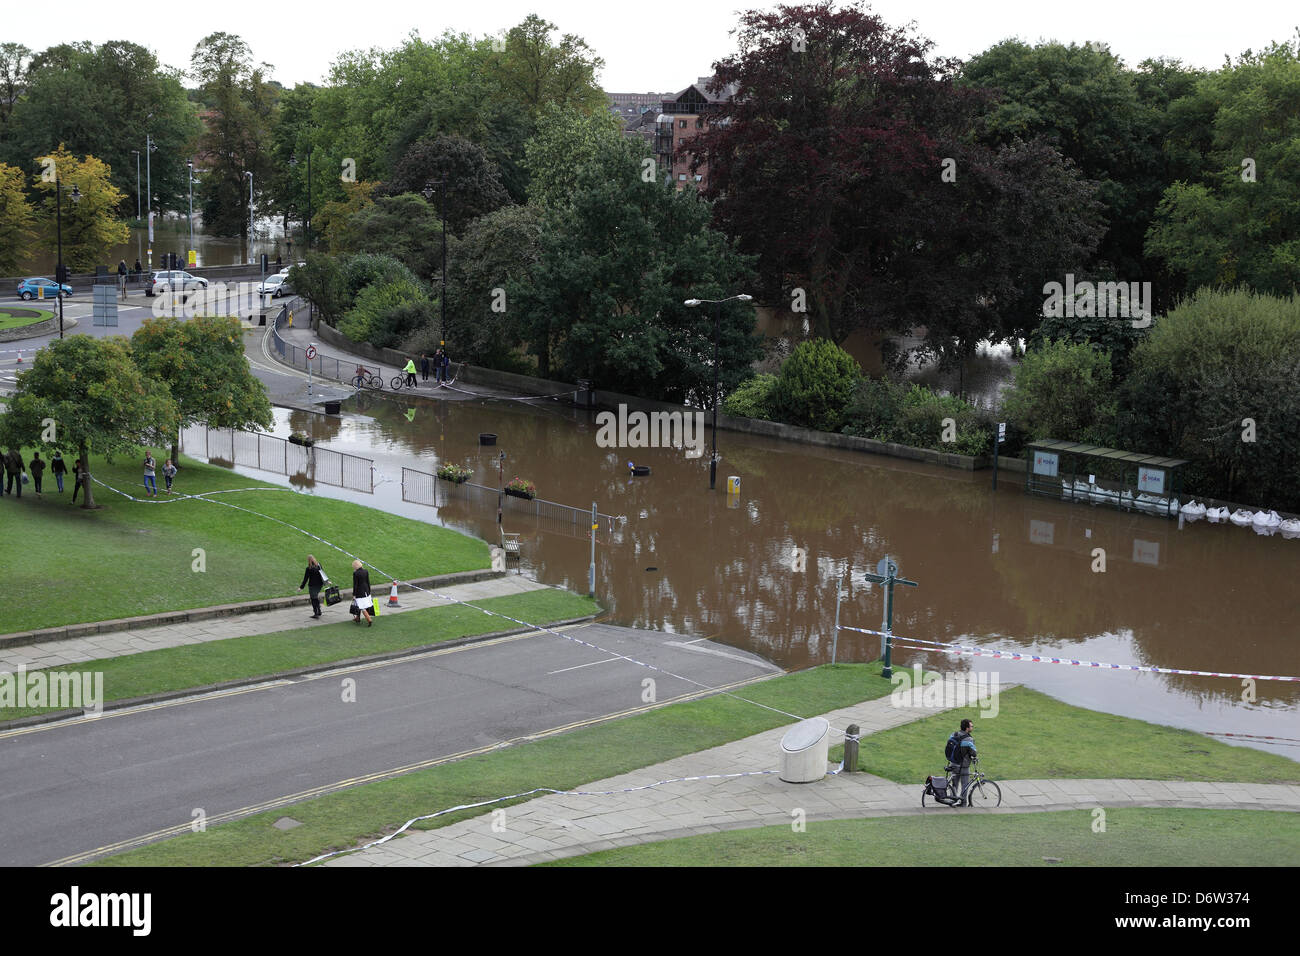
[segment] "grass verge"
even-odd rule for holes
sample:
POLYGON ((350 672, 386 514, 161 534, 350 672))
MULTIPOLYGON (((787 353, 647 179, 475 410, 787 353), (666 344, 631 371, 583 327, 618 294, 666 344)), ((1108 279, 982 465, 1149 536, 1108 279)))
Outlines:
POLYGON ((10 329, 23 327, 41 322, 53 317, 53 313, 47 310, 24 305, 0 308, 0 330, 10 329), (34 317, 25 313, 34 312, 39 313, 34 317), (20 314, 15 317, 14 312, 18 312, 20 314))
MULTIPOLYGON (((157 498, 133 503, 97 485, 94 498, 104 507, 90 512, 70 504, 71 474, 61 496, 48 467, 44 475, 44 498, 37 499, 31 483, 20 498, 3 498, 6 540, 25 543, 21 561, 8 562, 6 580, 10 593, 22 598, 11 602, 5 617, 6 633, 297 594, 308 552, 313 553, 340 588, 351 586, 351 552, 402 580, 490 567, 487 545, 450 530, 350 502, 294 492, 183 457, 174 488, 181 495, 236 488, 259 489, 217 496, 213 499, 279 519, 327 540, 327 545, 278 522, 206 500, 157 498)), ((142 471, 137 460, 109 465, 92 455, 95 477, 134 496, 142 495, 142 471)), ((157 449, 158 483, 162 488, 161 464, 167 452, 157 449)), ((387 581, 371 571, 372 584, 378 591, 387 581)))
MULTIPOLYGON (((390 831, 414 816, 542 787, 567 789, 733 741, 789 722, 787 718, 732 697, 719 696, 685 702, 512 747, 508 754, 486 753, 296 804, 290 814, 304 825, 282 832, 271 825, 287 811, 272 811, 151 845, 99 861, 96 865, 265 865, 304 860, 324 851, 354 846, 390 831)), ((747 699, 792 713, 817 714, 889 694, 892 688, 877 663, 825 666, 768 680, 737 692, 747 699)), ((1211 753, 1213 762, 1202 779, 1247 780, 1251 772, 1272 780, 1300 780, 1300 765, 1286 759, 1214 742, 1200 736, 1129 719, 1096 715, 1111 721, 1107 743, 1124 750, 1140 750, 1167 734, 1180 734, 1211 753), (1268 767, 1261 774, 1257 759, 1262 757, 1268 767)), ((1030 777, 1065 776, 1056 762, 1072 746, 1067 720, 1036 727, 1043 740, 1038 753, 1044 762, 1033 768, 1030 777)), ((1029 708, 1026 697, 1004 693, 1000 720, 1010 721, 1021 704, 1039 721, 1045 710, 1029 708)), ((1096 761, 1077 777, 1115 777, 1104 747, 1093 750, 1096 761)), ((917 764, 929 767, 929 754, 941 751, 946 732, 925 736, 917 764)), ((415 827, 431 829, 487 812, 482 809, 451 813, 415 827)), ((1091 713, 1043 697, 1057 708, 1055 717, 1091 713)), ((920 785, 925 773, 906 777, 920 785)), ((955 724, 955 715, 948 714, 940 722, 955 724)), ((874 752, 874 736, 863 742, 874 752)))
MULTIPOLYGON (((328 612, 339 620, 303 628, 161 649, 54 668, 62 672, 103 672, 105 702, 205 686, 225 681, 269 675, 293 669, 448 641, 463 637, 511 629, 518 626, 464 606, 447 606, 382 615, 373 627, 357 627, 346 613, 346 603, 328 612)), ((596 614, 600 607, 591 599, 565 591, 550 589, 481 600, 474 604, 523 620, 544 623, 596 614)), ((0 707, 0 719, 15 719, 56 709, 47 707, 0 707)), ((304 598, 304 618, 309 611, 304 598)))
POLYGON ((542 864, 546 866, 755 867, 782 866, 1018 866, 1293 866, 1295 845, 1300 844, 1300 815, 1272 811, 1124 808, 1106 812, 1104 833, 1094 832, 1092 810, 978 816, 964 811, 911 817, 814 822, 802 834, 781 826, 723 832, 604 851, 542 864))
MULTIPOLYGON (((963 716, 971 717, 982 770, 992 779, 1105 778, 1262 783, 1300 783, 1300 762, 1250 748, 1222 743, 1193 732, 1075 707, 1022 686, 1002 691, 996 718, 978 717, 976 710, 941 713, 863 739, 858 762, 861 769, 894 782, 923 784, 926 776, 944 771, 944 744, 963 716)), ((842 760, 842 747, 835 747, 831 759, 842 760)))

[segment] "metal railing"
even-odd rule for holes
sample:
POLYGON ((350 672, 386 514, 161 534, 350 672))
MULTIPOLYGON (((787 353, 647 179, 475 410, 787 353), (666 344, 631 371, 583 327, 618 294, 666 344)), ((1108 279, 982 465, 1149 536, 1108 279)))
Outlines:
MULTIPOLYGON (((459 501, 470 504, 495 506, 499 498, 503 501, 503 512, 534 517, 540 530, 582 538, 587 538, 591 522, 590 509, 582 509, 538 498, 526 499, 500 494, 498 489, 469 482, 457 483, 440 479, 435 474, 402 467, 402 497, 405 502, 440 507, 459 501)), ((597 512, 597 519, 603 530, 616 535, 626 520, 597 512)))
MULTIPOLYGON (((318 352, 317 356, 309 362, 304 348, 288 342, 280 335, 280 331, 287 323, 290 310, 307 309, 303 300, 296 298, 285 305, 277 316, 272 336, 277 355, 288 365, 307 371, 309 365, 313 375, 347 384, 351 384, 356 374, 356 366, 363 363, 355 359, 342 359, 326 356, 318 352)), ((384 371, 381 366, 374 370, 383 377, 384 371)))
POLYGON ((341 452, 321 446, 303 446, 278 437, 261 433, 230 429, 210 429, 203 425, 195 425, 183 430, 181 437, 181 449, 192 455, 231 465, 239 465, 285 475, 295 484, 321 483, 366 493, 373 493, 373 460, 341 452))

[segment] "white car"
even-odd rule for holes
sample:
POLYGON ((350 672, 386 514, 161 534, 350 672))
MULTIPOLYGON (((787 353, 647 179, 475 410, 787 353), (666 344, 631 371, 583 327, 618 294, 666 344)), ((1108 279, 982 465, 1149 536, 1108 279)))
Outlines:
POLYGON ((292 294, 292 289, 288 282, 287 274, 282 272, 269 276, 258 286, 257 291, 259 295, 269 295, 275 298, 288 294, 292 294))
MULTIPOLYGON (((280 270, 278 274, 287 276, 293 266, 286 266, 280 270)), ((306 265, 305 261, 294 264, 297 266, 304 266, 306 265)))

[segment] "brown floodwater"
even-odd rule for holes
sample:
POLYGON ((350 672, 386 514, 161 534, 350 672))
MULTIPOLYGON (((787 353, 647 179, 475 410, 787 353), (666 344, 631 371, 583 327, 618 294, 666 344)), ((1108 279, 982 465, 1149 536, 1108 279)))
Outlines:
MULTIPOLYGON (((880 628, 882 591, 861 579, 887 552, 919 587, 897 589, 895 635, 1112 663, 1263 675, 1300 675, 1300 540, 1261 536, 1246 528, 1171 520, 1028 496, 1021 475, 1003 471, 995 493, 987 471, 972 474, 892 459, 720 431, 718 490, 708 491, 708 455, 690 460, 677 448, 599 448, 592 413, 556 405, 492 400, 442 401, 370 395, 349 402, 341 420, 277 409, 276 432, 309 431, 330 447, 374 458, 377 482, 373 498, 317 486, 315 493, 348 497, 496 542, 497 495, 457 491, 435 508, 402 500, 401 466, 432 472, 444 460, 473 468, 473 482, 497 487, 499 454, 505 452, 504 477, 533 480, 540 498, 627 518, 612 528, 602 521, 596 548, 596 593, 613 622, 716 640, 760 654, 790 670, 830 661, 832 653, 836 578, 850 571, 840 616, 847 625, 880 628), (652 467, 650 477, 629 478, 627 460, 652 467), (479 432, 497 433, 496 447, 479 447, 479 432), (740 476, 740 495, 727 496, 726 478, 740 476), (1096 548, 1105 549, 1105 572, 1093 571, 1096 548)), ((898 650, 896 667, 996 673, 1001 683, 1021 682, 1073 704, 1200 731, 1300 738, 1300 684, 1258 680, 1251 691, 1238 679, 1121 671, 898 650)), ((590 544, 584 527, 534 517, 511 500, 503 530, 521 535, 521 573, 586 593, 590 544)), ((865 661, 879 656, 879 637, 842 631, 835 653, 839 661, 865 661)), ((1283 741, 1247 743, 1298 759, 1300 748, 1283 741)), ((362 555, 382 570, 383 555, 362 555)))

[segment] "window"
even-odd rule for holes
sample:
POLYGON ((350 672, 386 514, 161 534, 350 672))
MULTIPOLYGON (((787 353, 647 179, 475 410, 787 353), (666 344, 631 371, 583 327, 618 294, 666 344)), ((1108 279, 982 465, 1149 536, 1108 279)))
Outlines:
POLYGON ((683 174, 679 174, 679 181, 684 182, 686 181, 686 174, 682 173, 683 174))
POLYGON ((698 183, 702 181, 702 174, 696 174, 694 177, 694 181, 698 183))
POLYGON ((687 129, 687 122, 684 118, 679 121, 679 129, 687 129))
POLYGON ((701 117, 696 119, 695 125, 697 129, 704 129, 704 119, 701 117))

